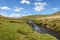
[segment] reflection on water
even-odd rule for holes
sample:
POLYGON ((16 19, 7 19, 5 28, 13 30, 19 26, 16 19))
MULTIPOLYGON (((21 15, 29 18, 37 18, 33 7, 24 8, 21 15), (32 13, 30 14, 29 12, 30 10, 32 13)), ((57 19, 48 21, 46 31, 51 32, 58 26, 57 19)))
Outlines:
POLYGON ((34 24, 34 28, 32 28, 40 33, 47 33, 45 29, 41 27, 37 26, 39 25, 34 24))

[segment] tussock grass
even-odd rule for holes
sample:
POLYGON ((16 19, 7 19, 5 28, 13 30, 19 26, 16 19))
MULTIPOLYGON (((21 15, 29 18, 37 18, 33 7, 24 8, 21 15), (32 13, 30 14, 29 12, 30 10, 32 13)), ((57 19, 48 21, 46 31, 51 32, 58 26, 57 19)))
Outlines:
POLYGON ((10 19, 12 18, 8 19, 7 17, 7 19, 2 17, 1 19, 0 17, 0 40, 58 40, 56 38, 48 34, 42 34, 38 33, 35 31, 33 31, 32 27, 30 27, 27 23, 26 25, 26 21, 22 19, 21 20, 19 19, 10 19))

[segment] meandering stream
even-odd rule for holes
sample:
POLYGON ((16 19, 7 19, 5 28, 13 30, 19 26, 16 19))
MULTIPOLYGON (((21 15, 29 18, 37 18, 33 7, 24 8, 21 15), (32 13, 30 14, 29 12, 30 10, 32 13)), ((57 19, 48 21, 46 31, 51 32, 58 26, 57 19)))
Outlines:
POLYGON ((60 40, 60 35, 55 32, 55 31, 47 29, 49 28, 44 28, 39 26, 36 24, 35 24, 33 20, 28 20, 28 24, 32 25, 33 30, 35 30, 40 33, 44 34, 46 34, 44 33, 49 34, 55 37, 59 40, 60 40))

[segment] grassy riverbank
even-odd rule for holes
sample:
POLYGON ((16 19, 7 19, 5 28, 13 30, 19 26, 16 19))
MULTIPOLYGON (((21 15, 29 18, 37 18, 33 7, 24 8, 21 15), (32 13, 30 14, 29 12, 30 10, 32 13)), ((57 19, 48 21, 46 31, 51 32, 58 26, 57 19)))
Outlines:
POLYGON ((52 20, 45 19, 45 20, 36 21, 35 19, 35 23, 40 24, 40 23, 49 25, 49 27, 47 27, 59 33, 60 31, 60 19, 56 19, 52 20))
POLYGON ((35 23, 40 24, 40 23, 45 24, 46 24, 50 27, 46 27, 49 28, 55 31, 60 34, 60 14, 59 16, 60 12, 56 12, 58 13, 55 13, 51 15, 45 17, 33 19, 35 20, 35 23))
POLYGON ((56 38, 48 34, 42 34, 38 33, 35 31, 33 31, 32 27, 30 27, 27 23, 26 25, 26 20, 24 19, 18 19, 12 18, 8 18, 1 16, 0 17, 0 40, 58 40, 56 38))

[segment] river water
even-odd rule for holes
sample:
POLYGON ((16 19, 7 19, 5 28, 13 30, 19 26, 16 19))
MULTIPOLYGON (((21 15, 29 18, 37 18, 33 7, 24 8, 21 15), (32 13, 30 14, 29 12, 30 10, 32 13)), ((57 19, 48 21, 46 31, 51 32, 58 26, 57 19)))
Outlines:
POLYGON ((59 40, 60 40, 60 35, 55 32, 55 31, 47 29, 49 28, 44 28, 39 26, 32 21, 34 20, 30 20, 29 19, 28 24, 31 24, 33 29, 34 30, 35 30, 40 33, 43 34, 49 34, 55 37, 59 40))

